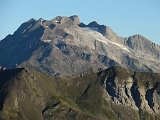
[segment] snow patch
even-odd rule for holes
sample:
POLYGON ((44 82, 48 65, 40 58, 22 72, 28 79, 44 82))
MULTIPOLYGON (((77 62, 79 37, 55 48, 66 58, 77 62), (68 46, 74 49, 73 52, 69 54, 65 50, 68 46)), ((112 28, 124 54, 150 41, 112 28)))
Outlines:
POLYGON ((83 30, 93 32, 94 31, 98 32, 98 28, 96 27, 86 27, 82 28, 83 30))
POLYGON ((32 27, 32 23, 31 26, 30 24, 28 28, 23 30, 22 34, 23 34, 32 27))
POLYGON ((22 33, 23 35, 26 31, 26 28, 22 33))
POLYGON ((128 52, 130 52, 130 50, 128 48, 121 44, 114 42, 108 40, 108 42, 114 45, 115 45, 120 48, 128 52))
POLYGON ((32 24, 27 28, 30 29, 32 25, 32 24))
POLYGON ((56 23, 60 23, 60 21, 55 20, 54 22, 56 23))
POLYGON ((93 36, 94 39, 98 41, 108 45, 111 44, 117 47, 126 51, 130 53, 130 50, 125 46, 121 44, 114 42, 111 41, 105 38, 101 33, 97 32, 94 30, 88 27, 84 28, 81 29, 84 31, 86 31, 89 36, 93 36))
POLYGON ((49 43, 53 40, 42 40, 44 42, 49 43))

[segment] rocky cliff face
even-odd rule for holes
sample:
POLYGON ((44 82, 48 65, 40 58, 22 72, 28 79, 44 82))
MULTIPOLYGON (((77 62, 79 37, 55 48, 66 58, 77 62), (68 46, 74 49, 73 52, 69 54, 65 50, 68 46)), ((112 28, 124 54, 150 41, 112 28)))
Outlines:
POLYGON ((122 120, 149 120, 151 119, 156 120, 160 120, 159 112, 160 113, 159 107, 160 105, 160 95, 159 97, 160 89, 159 85, 160 79, 160 74, 148 73, 142 73, 136 72, 126 69, 119 67, 112 67, 108 69, 97 73, 91 73, 91 71, 89 75, 84 75, 78 78, 63 78, 49 77, 39 72, 22 68, 15 69, 9 70, 1 70, 0 73, 0 119, 5 120, 68 120, 72 119, 77 120, 122 120))
POLYGON ((86 25, 80 22, 79 17, 75 15, 70 17, 64 17, 58 16, 51 20, 46 20, 42 18, 38 20, 32 19, 24 23, 17 29, 13 35, 8 35, 5 39, 0 42, 0 66, 9 68, 22 67, 27 67, 36 69, 46 73, 53 76, 72 76, 77 77, 86 72, 87 71, 92 71, 97 72, 112 66, 121 66, 132 69, 140 71, 145 71, 156 72, 160 70, 160 64, 159 55, 160 51, 159 46, 142 37, 137 35, 126 38, 121 37, 112 31, 112 29, 104 25, 101 25, 94 21, 86 25))
POLYGON ((159 49, 160 51, 160 46, 155 44, 155 43, 152 42, 148 40, 144 37, 140 35, 133 35, 135 36, 131 36, 127 38, 125 38, 125 41, 126 45, 133 49, 134 49, 141 52, 145 55, 146 54, 148 54, 155 57, 159 58, 160 56, 159 49))
POLYGON ((159 88, 160 76, 159 74, 143 73, 139 73, 131 71, 127 71, 126 69, 122 68, 110 68, 107 72, 103 82, 103 86, 106 92, 107 98, 109 100, 112 102, 113 102, 118 105, 122 104, 123 105, 131 107, 136 110, 140 110, 138 111, 144 110, 148 111, 150 113, 154 114, 158 114, 160 113, 160 109, 159 107, 160 103, 159 88))

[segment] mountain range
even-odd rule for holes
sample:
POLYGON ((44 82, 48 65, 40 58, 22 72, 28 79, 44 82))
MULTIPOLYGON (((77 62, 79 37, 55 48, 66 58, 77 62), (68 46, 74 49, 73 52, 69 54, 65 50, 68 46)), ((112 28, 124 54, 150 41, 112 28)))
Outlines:
POLYGON ((91 22, 88 24, 82 23, 77 15, 67 17, 58 16, 54 19, 48 20, 41 18, 37 20, 33 18, 25 22, 11 35, 6 36, 3 40, 0 41, 0 95, 0 119, 5 120, 151 120, 160 120, 160 50, 160 46, 152 42, 146 38, 138 34, 127 37, 122 37, 116 34, 110 27, 100 24, 95 21, 91 22))
POLYGON ((31 67, 39 70, 53 76, 80 76, 80 74, 88 74, 84 72, 92 71, 97 72, 105 69, 112 66, 120 66, 138 71, 156 72, 160 71, 160 46, 148 40, 140 35, 135 35, 125 38, 119 36, 115 33, 108 26, 101 25, 94 21, 86 25, 84 23, 80 23, 80 20, 78 16, 64 17, 59 16, 51 20, 45 20, 41 18, 39 20, 31 19, 23 24, 15 31, 13 35, 9 35, 0 42, 0 65, 7 68, 22 67, 31 67))

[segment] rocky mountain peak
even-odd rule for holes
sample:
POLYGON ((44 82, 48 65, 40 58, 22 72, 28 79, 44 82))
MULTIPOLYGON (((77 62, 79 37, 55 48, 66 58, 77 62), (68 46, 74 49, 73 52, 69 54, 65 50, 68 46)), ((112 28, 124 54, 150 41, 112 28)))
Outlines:
POLYGON ((52 22, 57 23, 61 23, 63 20, 63 22, 66 21, 70 21, 70 19, 73 23, 74 21, 74 24, 79 25, 80 24, 80 20, 79 16, 75 15, 68 17, 65 16, 61 17, 63 16, 58 16, 51 20, 52 22))
POLYGON ((91 28, 91 29, 96 31, 102 34, 104 37, 113 42, 116 42, 122 44, 124 43, 123 39, 116 34, 110 27, 104 25, 100 25, 97 21, 93 21, 91 22, 87 25, 83 23, 80 23, 79 26, 82 27, 87 27, 91 28))
POLYGON ((63 17, 62 16, 59 16, 55 17, 55 18, 50 21, 53 21, 55 23, 60 23, 60 22, 63 17))
POLYGON ((98 27, 99 26, 98 22, 94 21, 92 22, 91 22, 86 26, 91 27, 98 27))
POLYGON ((132 36, 125 39, 117 35, 109 26, 101 25, 95 21, 92 22, 87 25, 80 23, 80 18, 76 15, 68 17, 64 16, 58 16, 51 20, 47 20, 40 18, 39 20, 31 19, 20 26, 13 35, 8 36, 0 42, 0 56, 4 59, 0 59, 0 65, 3 67, 11 68, 16 66, 29 64, 31 66, 46 72, 54 76, 56 73, 60 73, 62 75, 79 75, 85 71, 92 69, 94 71, 98 71, 98 69, 103 69, 111 66, 118 65, 136 70, 143 71, 155 71, 159 70, 159 63, 160 50, 156 47, 150 42, 146 42, 145 43, 146 39, 139 35, 132 36), (65 66, 69 70, 63 70, 65 66), (62 63, 58 62, 61 61, 62 63))
POLYGON ((46 20, 42 18, 41 18, 37 21, 40 23, 44 23, 46 20))
POLYGON ((79 16, 75 15, 68 17, 77 25, 81 24, 80 23, 80 19, 79 16))
POLYGON ((153 55, 154 52, 154 56, 155 54, 157 58, 158 57, 160 56, 159 49, 160 51, 160 46, 158 45, 157 45, 141 35, 137 34, 132 36, 131 36, 127 38, 125 38, 125 41, 126 45, 127 45, 131 48, 142 52, 145 53, 153 55))
POLYGON ((135 41, 136 43, 136 41, 140 43, 143 43, 141 42, 146 43, 152 43, 152 42, 143 36, 138 34, 136 34, 134 35, 129 37, 129 39, 131 39, 135 41))
POLYGON ((27 21, 25 22, 28 23, 34 22, 38 21, 34 18, 32 18, 27 21))

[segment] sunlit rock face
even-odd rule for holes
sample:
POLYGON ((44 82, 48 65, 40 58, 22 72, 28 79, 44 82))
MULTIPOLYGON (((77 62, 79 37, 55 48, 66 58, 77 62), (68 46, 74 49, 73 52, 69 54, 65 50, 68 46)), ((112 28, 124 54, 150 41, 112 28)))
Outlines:
POLYGON ((139 111, 144 110, 145 110, 152 114, 159 114, 160 112, 159 107, 160 107, 159 88, 159 82, 160 78, 159 74, 144 73, 140 73, 124 69, 125 68, 117 68, 114 67, 110 68, 104 73, 106 77, 104 79, 103 83, 104 91, 106 92, 107 100, 108 100, 114 103, 114 104, 121 105, 121 104, 132 108, 139 111))
POLYGON ((24 23, 15 31, 13 35, 9 35, 0 42, 0 66, 8 68, 22 67, 26 67, 38 70, 46 73, 53 76, 71 76, 77 77, 83 74, 86 74, 86 71, 90 71, 97 72, 112 66, 121 66, 135 70, 139 71, 143 71, 156 72, 160 71, 160 46, 153 43, 140 35, 136 35, 125 38, 119 36, 110 28, 108 26, 102 25, 94 21, 88 24, 81 23, 80 18, 76 15, 68 17, 64 16, 58 16, 50 20, 46 20, 42 18, 38 20, 33 19, 33 18, 24 23))

